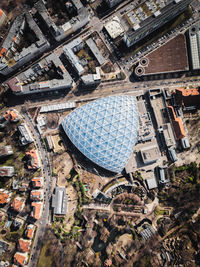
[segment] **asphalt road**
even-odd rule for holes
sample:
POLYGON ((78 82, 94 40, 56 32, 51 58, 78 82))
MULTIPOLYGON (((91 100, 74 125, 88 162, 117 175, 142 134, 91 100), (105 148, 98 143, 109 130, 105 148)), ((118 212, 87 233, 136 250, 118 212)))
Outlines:
POLYGON ((42 175, 44 178, 44 186, 43 184, 44 194, 43 211, 41 217, 35 224, 37 227, 37 229, 34 241, 32 245, 32 248, 29 261, 28 266, 32 267, 37 266, 39 255, 41 249, 42 243, 41 241, 44 234, 45 228, 49 221, 49 210, 51 194, 52 194, 51 187, 52 178, 51 175, 51 167, 47 152, 46 151, 41 138, 36 129, 35 131, 34 125, 32 119, 29 114, 25 111, 26 112, 22 112, 23 116, 31 131, 33 136, 35 145, 39 153, 41 161, 41 167, 42 175))

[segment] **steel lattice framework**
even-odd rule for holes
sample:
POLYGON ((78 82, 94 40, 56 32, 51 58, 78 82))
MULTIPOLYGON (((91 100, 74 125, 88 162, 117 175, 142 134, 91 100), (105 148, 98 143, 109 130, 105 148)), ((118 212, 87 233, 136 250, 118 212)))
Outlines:
POLYGON ((67 135, 72 142, 85 156, 98 165, 110 171, 118 173, 122 171, 131 155, 137 138, 138 116, 137 102, 134 96, 119 96, 112 96, 96 100, 80 107, 72 112, 64 118, 62 125, 67 135))

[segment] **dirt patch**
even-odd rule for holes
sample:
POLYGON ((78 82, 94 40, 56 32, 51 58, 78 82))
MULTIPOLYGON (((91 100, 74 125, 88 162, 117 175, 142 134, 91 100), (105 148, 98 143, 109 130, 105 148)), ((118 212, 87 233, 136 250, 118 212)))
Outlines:
POLYGON ((56 129, 58 127, 59 119, 59 114, 55 113, 48 113, 46 117, 47 121, 47 127, 51 129, 56 129))

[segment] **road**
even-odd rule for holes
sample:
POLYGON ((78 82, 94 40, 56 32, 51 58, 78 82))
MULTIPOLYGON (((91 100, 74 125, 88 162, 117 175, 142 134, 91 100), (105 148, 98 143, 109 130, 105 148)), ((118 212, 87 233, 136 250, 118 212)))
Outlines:
POLYGON ((41 249, 42 243, 41 241, 45 231, 45 228, 49 221, 49 210, 51 194, 52 194, 51 187, 52 178, 51 175, 51 167, 48 155, 43 144, 41 137, 37 131, 35 130, 34 125, 32 119, 28 113, 23 108, 22 113, 26 122, 30 129, 33 136, 35 145, 39 152, 40 157, 41 161, 41 169, 44 180, 44 187, 43 185, 44 192, 43 213, 42 211, 41 219, 36 222, 37 229, 34 241, 32 245, 32 248, 29 261, 28 266, 32 267, 37 266, 39 255, 41 249))

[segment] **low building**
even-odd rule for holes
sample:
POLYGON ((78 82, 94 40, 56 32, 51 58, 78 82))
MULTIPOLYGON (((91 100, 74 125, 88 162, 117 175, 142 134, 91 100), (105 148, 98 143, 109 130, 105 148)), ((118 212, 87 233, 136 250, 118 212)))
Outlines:
POLYGON ((178 118, 173 107, 172 106, 168 106, 168 111, 169 109, 170 116, 172 120, 173 127, 175 134, 177 140, 179 140, 186 137, 185 131, 184 129, 183 122, 180 116, 178 118))
POLYGON ((14 171, 14 167, 12 166, 3 166, 1 167, 0 168, 0 177, 12 177, 13 176, 15 172, 14 171))
POLYGON ((53 213, 55 215, 62 216, 66 214, 67 212, 67 201, 66 188, 64 187, 56 187, 55 192, 53 195, 52 199, 52 203, 53 213))
POLYGON ((81 38, 77 38, 75 39, 66 45, 64 46, 63 50, 66 57, 79 76, 80 76, 84 73, 84 69, 75 53, 76 53, 82 49, 83 47, 83 42, 81 38))
POLYGON ((84 85, 86 86, 90 86, 99 84, 101 81, 101 76, 99 67, 96 67, 96 73, 94 74, 89 74, 81 76, 81 80, 84 85))
POLYGON ((5 252, 9 249, 9 243, 5 242, 4 240, 0 240, 0 255, 5 252))
POLYGON ((92 195, 95 200, 101 203, 110 204, 112 200, 112 198, 108 196, 103 192, 99 191, 101 190, 96 189, 93 194, 94 195, 92 195))
POLYGON ((73 80, 64 66, 60 58, 61 53, 62 55, 62 49, 49 55, 37 63, 33 65, 28 69, 7 81, 6 82, 7 85, 15 95, 20 95, 38 93, 43 93, 48 91, 52 91, 65 89, 73 87, 73 80), (38 81, 44 74, 48 75, 51 68, 56 72, 60 78, 58 79, 51 79, 44 81, 38 81))
POLYGON ((13 154, 13 151, 11 146, 9 145, 7 146, 0 146, 0 158, 8 156, 13 154))
POLYGON ((33 139, 31 134, 26 124, 24 123, 22 124, 17 127, 19 135, 19 144, 20 146, 24 146, 29 144, 33 142, 33 139))
POLYGON ((28 239, 32 239, 34 235, 35 227, 33 224, 29 224, 26 229, 25 234, 28 239))
POLYGON ((98 62, 100 66, 104 64, 106 60, 105 59, 102 54, 98 48, 96 44, 93 40, 92 38, 88 38, 90 39, 86 40, 86 43, 89 48, 94 56, 98 62))
POLYGON ((39 201, 43 200, 44 193, 43 190, 32 190, 30 194, 30 199, 33 201, 39 201))
POLYGON ((30 249, 31 244, 31 240, 26 240, 22 238, 21 237, 18 241, 18 249, 20 252, 24 252, 25 253, 29 251, 30 249))
POLYGON ((3 205, 7 204, 10 200, 11 194, 9 191, 2 189, 0 189, 0 206, 3 205))
POLYGON ((150 178, 146 179, 146 183, 148 187, 149 190, 157 188, 157 182, 155 177, 150 178))
POLYGON ((189 138, 185 137, 181 139, 181 144, 184 150, 185 149, 189 149, 190 148, 190 144, 188 139, 189 138))
POLYGON ((43 186, 43 177, 36 177, 31 180, 33 188, 42 188, 43 186))
POLYGON ((28 169, 31 170, 36 170, 41 167, 40 160, 38 154, 36 150, 33 149, 27 152, 26 153, 27 160, 26 164, 28 169))
POLYGON ((172 162, 176 162, 178 159, 177 155, 176 154, 175 149, 172 147, 168 149, 169 155, 170 158, 172 162))
POLYGON ((174 96, 176 105, 180 106, 185 110, 189 110, 198 108, 200 105, 200 88, 192 88, 188 89, 182 88, 178 88, 180 89, 176 89, 173 95, 174 96))
POLYGON ((120 22, 120 19, 116 16, 114 16, 111 21, 107 22, 104 27, 105 27, 106 30, 110 37, 114 40, 119 37, 123 36, 124 32, 124 30, 120 22))
POLYGON ((22 198, 18 196, 19 197, 15 197, 11 205, 11 207, 14 211, 19 212, 21 212, 23 209, 25 205, 25 199, 22 198))
POLYGON ((167 167, 165 166, 161 167, 158 167, 158 171, 159 181, 160 184, 165 184, 169 183, 168 173, 167 171, 167 167))
POLYGON ((11 110, 7 110, 1 117, 0 115, 0 128, 4 128, 9 122, 13 123, 11 122, 18 122, 21 118, 21 117, 17 111, 18 110, 13 109, 9 109, 11 110))
POLYGON ((31 217, 35 219, 36 220, 40 219, 40 218, 42 214, 43 203, 41 202, 32 202, 31 204, 32 208, 31 217))
POLYGON ((140 150, 141 156, 144 163, 145 164, 150 164, 156 162, 160 157, 161 156, 160 153, 159 149, 157 145, 152 145, 150 146, 146 146, 140 150))
POLYGON ((28 253, 24 253, 16 252, 14 255, 14 263, 18 265, 16 266, 20 266, 22 267, 26 265, 28 261, 28 253))
POLYGON ((142 226, 146 228, 140 232, 140 234, 143 238, 145 240, 149 239, 151 236, 155 234, 155 231, 151 225, 143 225, 145 226, 142 226))

